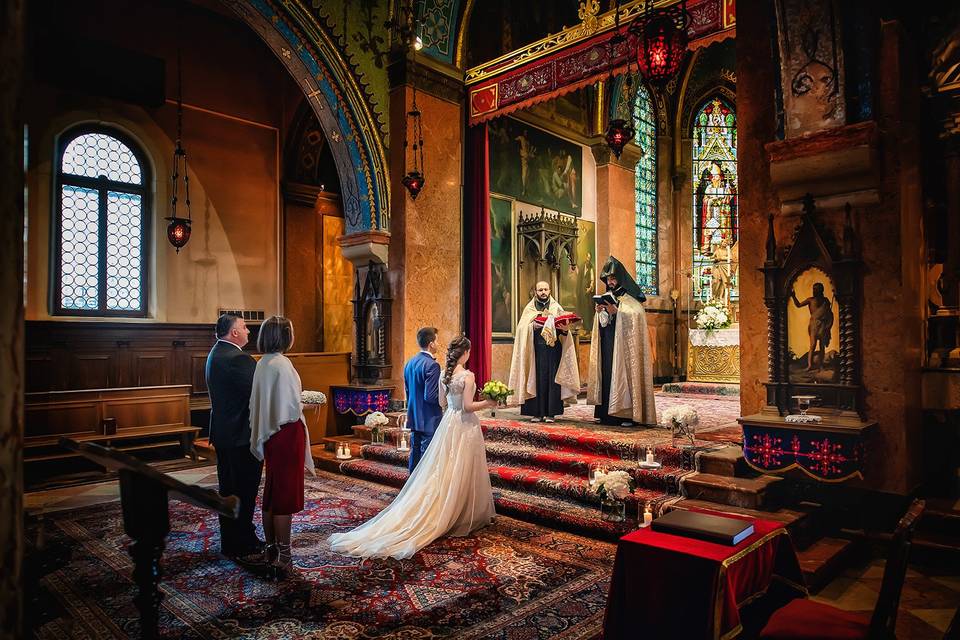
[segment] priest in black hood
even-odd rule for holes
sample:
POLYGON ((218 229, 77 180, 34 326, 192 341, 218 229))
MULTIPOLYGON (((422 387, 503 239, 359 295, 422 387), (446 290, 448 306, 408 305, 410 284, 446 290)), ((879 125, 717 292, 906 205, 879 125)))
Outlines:
POLYGON ((619 260, 611 256, 601 270, 600 281, 618 302, 598 305, 592 335, 588 373, 587 403, 595 405, 595 417, 603 424, 630 426, 635 424, 654 425, 657 421, 654 397, 652 353, 649 346, 645 313, 642 303, 647 298, 619 260))

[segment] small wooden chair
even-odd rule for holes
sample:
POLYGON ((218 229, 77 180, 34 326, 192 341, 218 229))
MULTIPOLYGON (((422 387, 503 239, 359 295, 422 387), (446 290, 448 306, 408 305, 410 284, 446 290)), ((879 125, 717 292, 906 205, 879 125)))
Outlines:
POLYGON ((772 640, 855 639, 868 639, 895 638, 895 626, 901 593, 906 573, 912 537, 918 521, 925 507, 924 500, 914 500, 894 532, 891 548, 891 553, 884 570, 879 598, 872 616, 842 610, 830 605, 803 598, 796 599, 774 612, 760 634, 760 638, 772 640))

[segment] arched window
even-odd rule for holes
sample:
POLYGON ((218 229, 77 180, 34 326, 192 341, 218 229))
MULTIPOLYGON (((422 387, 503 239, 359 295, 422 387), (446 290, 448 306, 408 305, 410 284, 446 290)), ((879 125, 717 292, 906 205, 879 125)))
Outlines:
POLYGON ((657 229, 658 220, 657 205, 657 145, 655 121, 651 96, 644 84, 640 83, 637 90, 633 107, 634 120, 636 128, 635 142, 643 151, 635 170, 635 229, 636 265, 637 283, 647 295, 658 295, 658 252, 657 229))
POLYGON ((693 209, 693 296, 700 300, 719 299, 726 303, 737 300, 739 296, 738 249, 738 190, 736 153, 737 143, 735 112, 732 105, 717 95, 706 101, 697 113, 693 126, 692 180, 694 189, 693 209))
POLYGON ((57 155, 53 301, 53 313, 65 315, 110 316, 145 316, 147 311, 146 288, 146 258, 150 226, 149 167, 140 148, 124 134, 109 128, 84 126, 71 130, 61 137, 57 155))

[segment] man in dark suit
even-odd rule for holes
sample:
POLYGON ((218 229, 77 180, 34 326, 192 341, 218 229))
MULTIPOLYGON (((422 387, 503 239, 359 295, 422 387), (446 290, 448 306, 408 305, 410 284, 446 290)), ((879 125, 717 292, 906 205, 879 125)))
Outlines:
POLYGON ((418 330, 417 343, 421 350, 407 362, 404 368, 404 378, 407 402, 407 422, 412 432, 411 448, 408 465, 411 473, 426 451, 442 416, 442 410, 439 404, 439 384, 441 368, 435 357, 438 349, 438 333, 436 328, 426 327, 418 330))
POLYGON ((225 555, 245 562, 256 562, 264 544, 257 538, 252 520, 262 472, 262 463, 250 451, 251 434, 249 412, 249 405, 256 361, 241 349, 248 341, 249 331, 243 318, 230 314, 223 314, 218 320, 216 328, 217 341, 208 355, 205 373, 212 408, 210 419, 210 441, 216 451, 219 491, 222 496, 235 495, 240 501, 239 515, 237 519, 220 516, 221 550, 225 555))

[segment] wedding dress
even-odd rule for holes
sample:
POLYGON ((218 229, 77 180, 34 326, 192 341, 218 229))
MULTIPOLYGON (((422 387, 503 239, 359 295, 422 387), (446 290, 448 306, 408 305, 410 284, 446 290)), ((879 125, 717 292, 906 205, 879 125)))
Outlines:
POLYGON ((465 370, 453 376, 446 392, 447 408, 423 457, 393 502, 375 517, 359 527, 348 532, 332 534, 329 538, 332 550, 350 556, 408 558, 437 538, 444 536, 464 536, 488 524, 496 514, 486 459, 484 441, 477 414, 464 409, 464 397, 473 398, 477 389, 472 372, 465 370))

